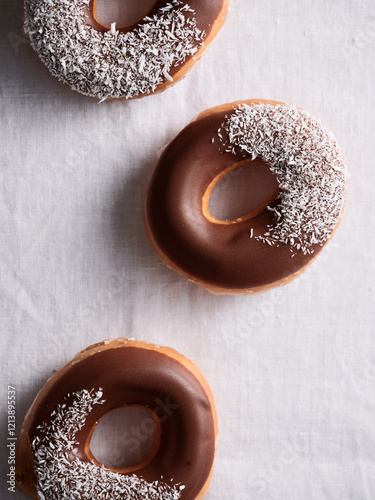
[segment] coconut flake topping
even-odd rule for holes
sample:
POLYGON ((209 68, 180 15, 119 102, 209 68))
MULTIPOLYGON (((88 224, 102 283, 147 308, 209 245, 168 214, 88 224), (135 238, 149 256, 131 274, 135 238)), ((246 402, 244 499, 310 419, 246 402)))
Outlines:
POLYGON ((322 125, 320 121, 308 113, 294 106, 286 105, 255 104, 238 106, 225 120, 218 132, 219 137, 227 152, 234 154, 251 155, 253 159, 259 157, 270 165, 270 169, 275 175, 279 184, 278 204, 266 208, 274 213, 274 222, 263 235, 254 235, 255 239, 273 246, 284 244, 290 245, 293 254, 300 250, 305 254, 313 253, 313 245, 323 245, 329 238, 342 216, 346 194, 347 172, 343 157, 333 135, 322 125))
POLYGON ((122 34, 116 28, 115 23, 111 23, 111 29, 103 33, 88 25, 87 17, 90 0, 25 0, 25 12, 26 16, 25 29, 29 36, 33 47, 54 76, 81 93, 102 99, 111 98, 130 98, 152 92, 162 83, 173 80, 170 74, 170 69, 183 63, 188 57, 193 56, 204 43, 205 33, 198 29, 194 10, 181 0, 174 0, 159 9, 153 17, 145 17, 134 30, 122 34))
POLYGON ((92 463, 79 460, 75 455, 77 445, 76 434, 85 424, 88 415, 95 405, 104 403, 102 388, 89 390, 84 390, 67 395, 63 403, 58 405, 52 413, 49 421, 38 427, 39 435, 32 441, 32 449, 34 457, 35 470, 38 480, 37 488, 39 500, 90 500, 94 499, 109 500, 178 500, 181 496, 182 485, 172 486, 160 481, 149 483, 134 474, 128 475, 116 473, 92 463))

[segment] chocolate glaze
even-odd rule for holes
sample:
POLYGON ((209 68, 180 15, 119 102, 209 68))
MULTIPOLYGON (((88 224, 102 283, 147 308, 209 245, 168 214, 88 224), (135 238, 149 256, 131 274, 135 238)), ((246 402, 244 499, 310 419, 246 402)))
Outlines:
MULTIPOLYGON (((196 17, 198 28, 206 34, 205 39, 209 35, 216 20, 223 14, 225 18, 224 10, 226 12, 230 0, 186 0, 186 2, 195 12, 194 17, 196 17)), ((91 26, 101 33, 107 31, 111 28, 99 22, 96 15, 96 0, 90 0, 90 2, 87 13, 87 24, 91 26)), ((160 8, 164 7, 172 1, 170 0, 158 0, 146 15, 150 17, 157 14, 160 8)), ((125 27, 115 27, 122 33, 130 32, 139 27, 143 20, 143 18, 136 23, 125 27)), ((180 65, 170 68, 171 77, 175 75, 181 67, 181 63, 180 65)), ((193 56, 187 58, 183 64, 192 59, 193 56)))
MULTIPOLYGON (((202 208, 202 199, 212 181, 222 172, 235 164, 244 160, 252 161, 250 156, 238 156, 224 151, 218 140, 218 130, 226 117, 232 112, 223 110, 198 119, 189 124, 164 150, 152 174, 145 200, 145 215, 155 246, 181 271, 192 279, 202 282, 210 286, 234 290, 248 290, 272 284, 299 272, 313 260, 322 248, 318 245, 311 246, 314 255, 304 255, 300 250, 293 258, 289 245, 282 244, 278 247, 274 247, 250 237, 250 229, 254 230, 254 236, 260 236, 267 232, 267 226, 273 223, 273 213, 266 209, 249 219, 230 224, 226 224, 210 221, 204 214, 202 208)), ((279 201, 275 200, 270 206, 277 206, 279 201)))
POLYGON ((146 466, 135 473, 149 482, 163 480, 171 485, 180 483, 186 486, 181 492, 181 500, 194 500, 209 477, 214 462, 216 437, 213 410, 206 392, 194 374, 174 358, 158 351, 125 345, 96 352, 74 363, 59 376, 55 375, 56 380, 31 412, 31 418, 27 426, 29 443, 38 435, 37 427, 44 422, 49 422, 51 413, 58 404, 62 404, 65 395, 84 389, 103 388, 104 404, 94 406, 77 438, 80 443, 77 456, 82 460, 90 460, 85 451, 85 445, 98 421, 108 412, 125 405, 141 405, 153 410, 160 423, 160 445, 153 460, 146 466))

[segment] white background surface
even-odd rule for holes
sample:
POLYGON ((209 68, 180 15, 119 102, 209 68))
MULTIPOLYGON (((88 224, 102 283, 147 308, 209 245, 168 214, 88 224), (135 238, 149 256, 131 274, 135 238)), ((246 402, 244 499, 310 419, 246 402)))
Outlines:
MULTIPOLYGON (((263 1, 233 0, 225 27, 204 59, 194 67, 185 80, 162 94, 130 102, 102 103, 75 93, 52 77, 22 37, 22 0, 1 0, 0 246, 1 406, 1 455, 6 461, 6 385, 17 387, 17 430, 29 405, 48 376, 88 345, 108 337, 129 336, 175 347, 198 364, 214 390, 220 419, 220 441, 215 474, 207 499, 330 500, 371 500, 375 498, 375 365, 374 318, 375 279, 373 194, 375 181, 374 146, 375 8, 370 0, 263 1), (158 150, 197 114, 209 106, 253 96, 295 103, 317 115, 335 134, 345 154, 351 175, 347 209, 341 227, 331 244, 303 277, 285 288, 256 297, 214 297, 166 268, 151 249, 142 224, 142 199, 158 150)), ((2 499, 25 497, 5 492, 6 463, 2 464, 2 499)))

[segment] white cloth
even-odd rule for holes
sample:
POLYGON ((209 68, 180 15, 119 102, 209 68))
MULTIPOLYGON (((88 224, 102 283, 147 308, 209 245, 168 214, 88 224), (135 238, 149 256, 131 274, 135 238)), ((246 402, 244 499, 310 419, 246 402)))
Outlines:
MULTIPOLYGON (((75 93, 51 76, 22 35, 22 0, 2 0, 0 55, 1 69, 0 269, 1 391, 2 427, 5 432, 8 384, 17 388, 17 432, 32 400, 49 375, 86 346, 108 337, 129 336, 176 348, 198 364, 211 385, 216 398, 220 423, 220 436, 216 469, 207 499, 328 500, 373 500, 375 492, 375 363, 374 346, 375 248, 373 189, 375 184, 374 147, 375 12, 371 0, 264 1, 232 0, 227 23, 210 50, 184 80, 162 94, 128 102, 98 102, 75 93), (284 288, 255 297, 214 297, 167 268, 158 260, 145 235, 142 219, 142 199, 158 150, 178 133, 195 115, 212 105, 254 97, 281 100, 298 105, 318 116, 335 134, 345 154, 351 175, 347 208, 341 227, 329 246, 301 279, 284 288)), ((1 498, 24 498, 20 493, 10 494, 2 484, 1 498)), ((2 458, 7 459, 8 451, 3 431, 2 458)), ((4 463, 1 476, 8 472, 8 465, 4 463)))

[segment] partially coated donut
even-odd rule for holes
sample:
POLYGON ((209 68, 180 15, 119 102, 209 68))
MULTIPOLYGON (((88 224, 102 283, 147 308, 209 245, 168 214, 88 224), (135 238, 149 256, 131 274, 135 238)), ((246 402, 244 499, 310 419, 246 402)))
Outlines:
POLYGON ((127 500, 172 499, 190 500, 202 498, 208 489, 212 474, 216 449, 217 429, 217 419, 214 401, 210 388, 196 365, 172 349, 128 339, 115 339, 91 346, 82 352, 50 378, 38 394, 25 418, 19 441, 16 460, 16 480, 18 488, 33 499, 54 500, 69 498, 80 500, 115 499, 127 500), (147 410, 152 418, 155 428, 153 449, 141 463, 126 469, 111 469, 101 467, 92 454, 90 448, 90 440, 97 423, 105 414, 123 406, 140 406, 147 410))
POLYGON ((148 15, 133 25, 117 29, 114 22, 109 28, 100 23, 96 15, 96 0, 25 0, 25 29, 29 36, 33 47, 52 74, 75 90, 86 95, 103 99, 130 99, 161 91, 181 79, 197 60, 201 57, 224 23, 230 0, 156 0, 148 15))
POLYGON ((203 113, 183 130, 163 151, 155 167, 145 196, 144 213, 146 231, 154 248, 162 260, 170 267, 213 293, 246 294, 263 292, 275 286, 286 284, 301 274, 320 252, 339 225, 346 199, 347 174, 343 157, 334 138, 317 119, 299 108, 275 101, 252 100, 219 106, 203 113), (278 180, 278 189, 258 210, 237 219, 226 221, 218 220, 209 212, 209 201, 211 193, 216 184, 238 166, 253 161, 267 164, 278 180))

